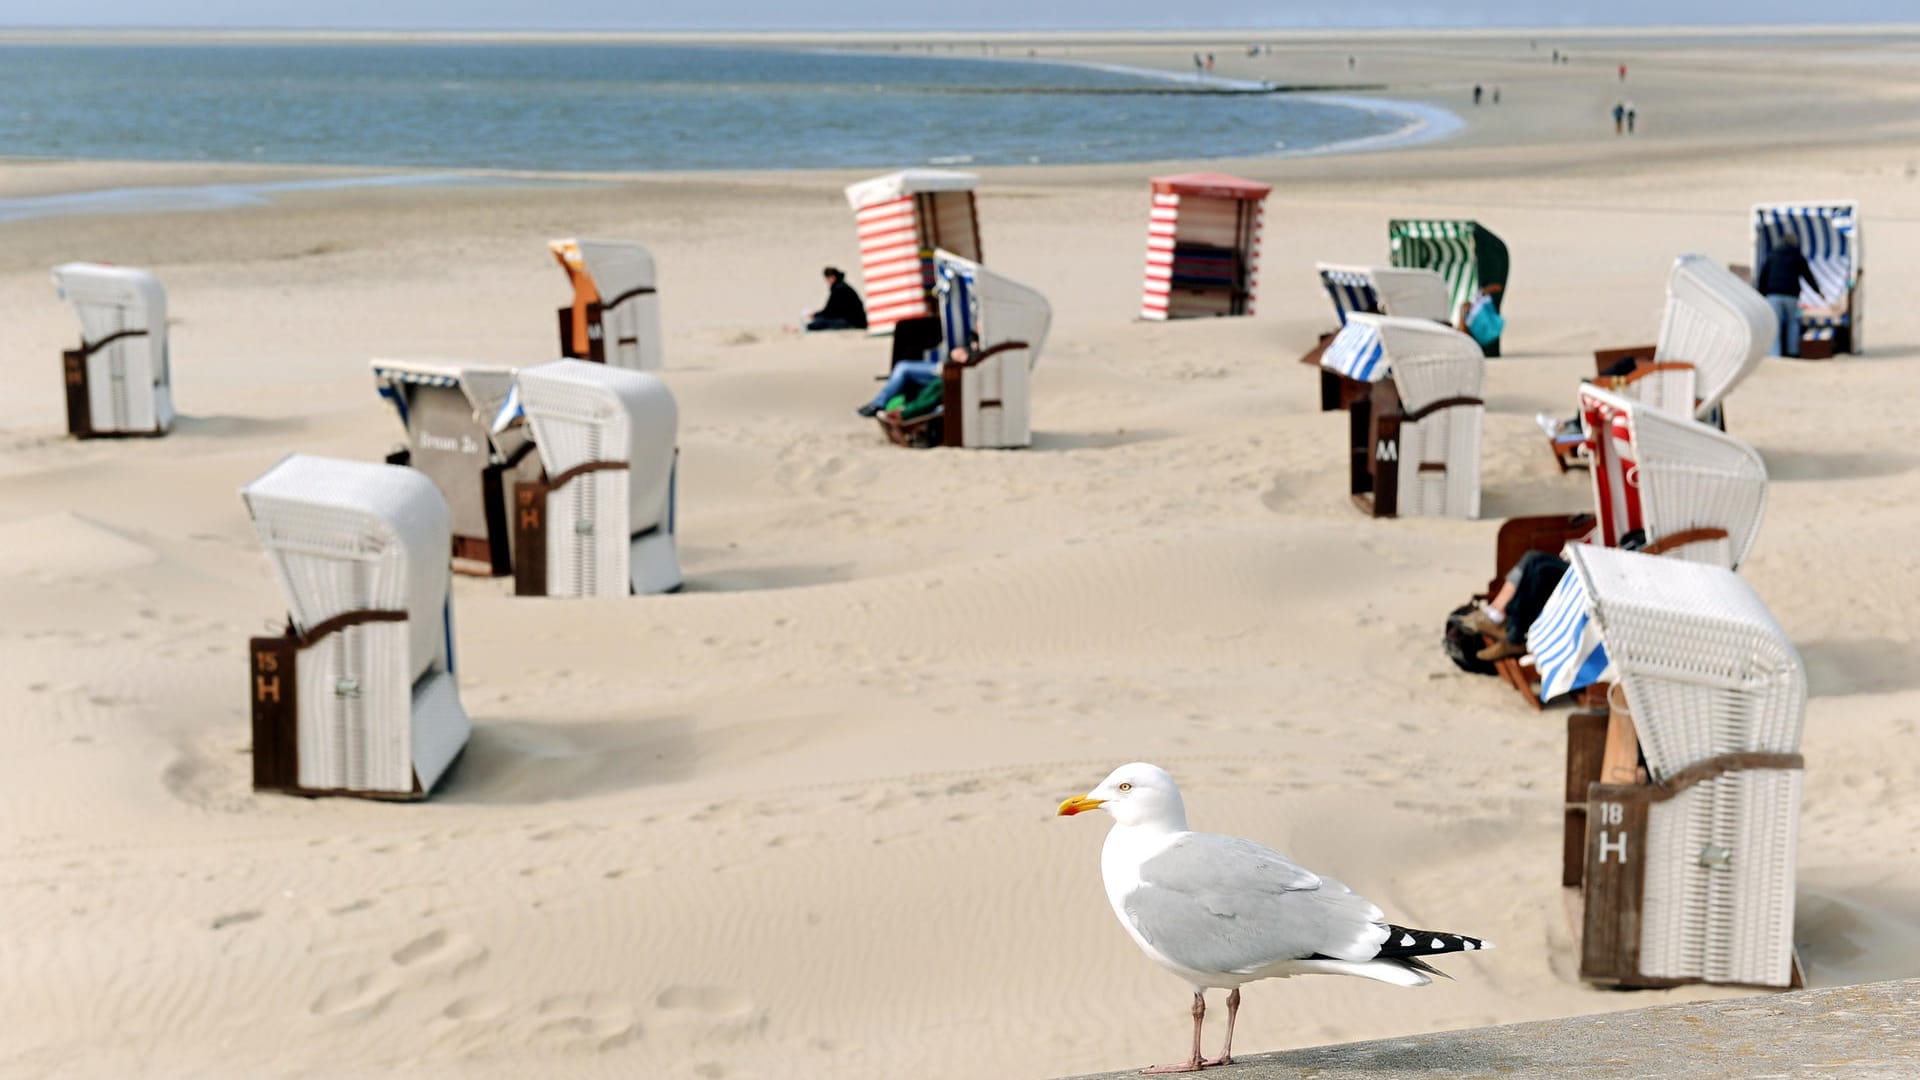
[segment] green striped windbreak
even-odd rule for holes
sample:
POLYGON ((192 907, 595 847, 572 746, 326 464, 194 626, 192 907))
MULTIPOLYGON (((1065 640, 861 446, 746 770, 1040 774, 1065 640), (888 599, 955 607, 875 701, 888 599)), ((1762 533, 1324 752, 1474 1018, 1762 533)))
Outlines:
POLYGON ((1480 284, 1475 243, 1478 226, 1473 221, 1396 219, 1389 223, 1391 262, 1393 266, 1430 269, 1439 273, 1447 282, 1451 290, 1453 308, 1472 299, 1477 294, 1480 284))

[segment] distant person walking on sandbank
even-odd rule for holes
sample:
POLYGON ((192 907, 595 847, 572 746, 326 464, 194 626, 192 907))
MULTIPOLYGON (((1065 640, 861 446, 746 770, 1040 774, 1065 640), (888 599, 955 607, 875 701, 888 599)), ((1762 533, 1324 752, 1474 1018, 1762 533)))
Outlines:
POLYGON ((1618 65, 1618 77, 1619 81, 1624 82, 1627 76, 1627 66, 1624 62, 1618 65))
POLYGON ((1622 134, 1624 130, 1624 123, 1626 112, 1625 104, 1617 101, 1612 110, 1612 115, 1616 131, 1616 136, 1622 134))
POLYGON ((1626 123, 1626 130, 1628 135, 1634 134, 1637 113, 1633 105, 1628 103, 1625 117, 1626 123))
POLYGON ((1491 91, 1491 103, 1497 107, 1501 101, 1501 91, 1499 86, 1495 85, 1491 91))
POLYGON ((1472 91, 1472 98, 1474 106, 1478 107, 1481 103, 1483 94, 1483 87, 1479 84, 1475 84, 1472 91))

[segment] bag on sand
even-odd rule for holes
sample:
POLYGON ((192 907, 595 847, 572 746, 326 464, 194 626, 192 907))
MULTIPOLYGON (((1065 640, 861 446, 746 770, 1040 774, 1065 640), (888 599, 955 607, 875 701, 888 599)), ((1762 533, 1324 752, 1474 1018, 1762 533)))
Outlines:
POLYGON ((1498 671, 1493 663, 1478 658, 1477 653, 1487 645, 1484 636, 1467 628, 1463 620, 1475 610, 1476 605, 1471 602, 1453 610, 1447 617, 1444 634, 1444 648, 1449 658, 1463 671, 1486 675, 1495 675, 1498 671))
POLYGON ((1491 297, 1483 294, 1472 304, 1466 321, 1469 334, 1478 343, 1484 346, 1495 342, 1502 336, 1504 329, 1504 319, 1491 297))

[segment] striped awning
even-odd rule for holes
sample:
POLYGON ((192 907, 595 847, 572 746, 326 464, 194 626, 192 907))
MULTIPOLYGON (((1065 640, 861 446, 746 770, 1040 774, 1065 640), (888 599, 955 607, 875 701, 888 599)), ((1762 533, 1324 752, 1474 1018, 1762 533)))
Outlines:
POLYGON ((1476 227, 1473 221, 1396 219, 1389 223, 1391 264, 1395 266, 1430 269, 1439 273, 1449 285, 1452 307, 1471 301, 1479 290, 1475 245, 1476 227))
POLYGON ((1358 381, 1376 382, 1386 377, 1391 372, 1378 327, 1367 323, 1349 321, 1327 346, 1321 357, 1321 367, 1358 381))
MULTIPOLYGON (((1753 221, 1755 241, 1754 272, 1757 276, 1768 254, 1789 234, 1794 235, 1820 289, 1802 284, 1801 302, 1811 306, 1827 307, 1845 303, 1851 282, 1858 277, 1861 251, 1856 205, 1851 203, 1818 204, 1762 205, 1754 208, 1753 221)), ((1823 325, 1844 325, 1845 319, 1827 319, 1823 325)))
POLYGON ((1370 274, 1360 270, 1322 266, 1318 271, 1324 287, 1332 300, 1341 323, 1345 325, 1349 312, 1379 313, 1380 309, 1378 297, 1370 274))
POLYGON ((1588 596, 1579 569, 1569 567, 1527 634, 1527 645, 1541 680, 1540 699, 1544 702, 1599 681, 1604 677, 1610 664, 1598 627, 1593 620, 1588 596))

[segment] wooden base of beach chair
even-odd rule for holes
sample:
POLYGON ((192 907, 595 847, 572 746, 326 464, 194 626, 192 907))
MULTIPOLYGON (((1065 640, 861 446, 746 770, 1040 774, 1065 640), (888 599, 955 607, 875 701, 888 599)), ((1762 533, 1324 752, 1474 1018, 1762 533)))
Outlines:
POLYGON ((125 332, 109 337, 91 349, 64 350, 62 358, 66 421, 68 433, 77 439, 120 438, 158 438, 166 433, 159 430, 136 431, 98 430, 93 426, 91 412, 90 383, 87 360, 93 351, 123 337, 144 336, 144 332, 125 332))
POLYGON ((945 430, 945 410, 944 406, 909 420, 902 420, 896 412, 881 412, 876 418, 883 432, 892 444, 907 448, 928 448, 947 445, 945 430))
POLYGON ((1822 360, 1833 359, 1836 354, 1836 339, 1832 337, 1823 338, 1803 338, 1799 345, 1799 359, 1808 360, 1822 360))
POLYGON ((313 789, 300 785, 298 671, 299 655, 327 635, 362 622, 404 620, 405 612, 385 611, 357 611, 327 619, 303 639, 290 625, 282 636, 249 638, 253 790, 311 797, 344 796, 390 801, 419 801, 427 796, 415 772, 411 789, 403 792, 348 789, 313 789))
POLYGON ((560 356, 601 363, 605 362, 604 328, 602 321, 602 305, 598 301, 586 303, 583 312, 577 312, 574 305, 558 308, 560 356), (581 342, 577 333, 578 319, 584 316, 585 342, 581 342))
POLYGON ((1322 356, 1337 335, 1337 331, 1321 334, 1316 345, 1300 357, 1300 362, 1312 366, 1318 371, 1320 379, 1320 408, 1322 412, 1348 409, 1356 402, 1366 399, 1371 391, 1372 384, 1348 378, 1337 373, 1320 368, 1322 356))

